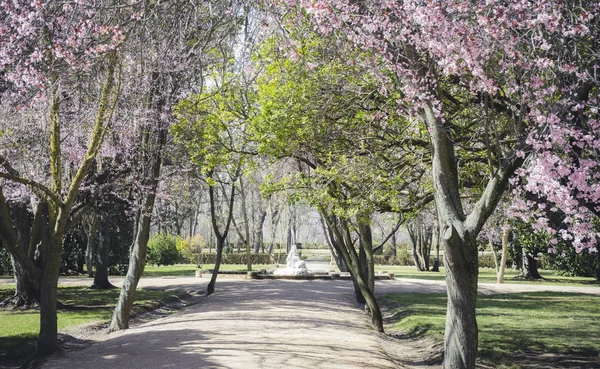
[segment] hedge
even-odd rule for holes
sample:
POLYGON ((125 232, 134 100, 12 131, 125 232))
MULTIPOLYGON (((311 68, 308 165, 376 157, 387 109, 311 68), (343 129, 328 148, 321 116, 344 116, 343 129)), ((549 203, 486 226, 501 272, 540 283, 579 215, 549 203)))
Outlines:
MULTIPOLYGON (((222 260, 222 264, 239 264, 243 265, 247 263, 246 253, 231 253, 229 254, 223 254, 222 260)), ((271 264, 272 260, 269 254, 250 254, 251 264, 271 264)), ((216 260, 216 254, 212 253, 201 253, 199 259, 199 264, 215 264, 216 260)))

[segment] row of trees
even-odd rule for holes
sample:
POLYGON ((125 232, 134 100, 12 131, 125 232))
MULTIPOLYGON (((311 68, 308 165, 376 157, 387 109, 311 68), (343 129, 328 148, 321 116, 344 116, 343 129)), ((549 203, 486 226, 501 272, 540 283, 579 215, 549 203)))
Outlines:
MULTIPOLYGON (((394 212, 397 220, 384 240, 392 239, 398 227, 408 222, 421 269, 426 269, 433 232, 444 252, 448 293, 444 368, 474 368, 477 349, 476 297, 480 233, 495 243, 509 243, 504 220, 515 216, 528 223, 540 238, 527 241, 551 252, 570 250, 597 252, 598 173, 598 19, 600 12, 597 2, 497 1, 474 4, 452 1, 413 2, 321 0, 308 2, 185 1, 130 3, 115 0, 37 3, 0 0, 0 97, 2 105, 0 166, 0 241, 12 256, 18 281, 26 281, 40 301, 41 319, 38 354, 56 349, 56 291, 63 241, 67 228, 80 219, 100 237, 108 221, 100 209, 108 203, 121 203, 133 226, 128 270, 110 330, 126 328, 138 281, 144 268, 154 206, 172 186, 188 186, 191 198, 207 200, 218 260, 207 293, 213 293, 224 246, 230 232, 236 232, 251 254, 251 238, 260 240, 267 206, 248 209, 254 178, 267 202, 284 192, 291 203, 303 203, 318 210, 327 239, 340 268, 351 273, 358 301, 366 302, 375 328, 383 333, 383 320, 374 293, 373 255, 382 245, 374 244, 373 227, 375 213, 394 212), (249 228, 253 216, 260 227, 249 228), (239 197, 239 217, 233 215, 239 197)), ((185 199, 175 199, 169 208, 190 222, 188 229, 194 234, 197 208, 185 199)), ((166 217, 154 219, 158 228, 173 227, 179 234, 185 226, 166 217)), ((281 209, 270 208, 271 222, 277 222, 281 209)))

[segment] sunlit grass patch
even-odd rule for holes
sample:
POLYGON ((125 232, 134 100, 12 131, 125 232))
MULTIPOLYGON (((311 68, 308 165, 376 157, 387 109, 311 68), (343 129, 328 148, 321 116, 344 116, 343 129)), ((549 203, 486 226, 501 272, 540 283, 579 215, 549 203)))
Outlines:
MULTIPOLYGON (((600 319, 600 296, 581 294, 546 292, 532 292, 528 293, 478 296, 477 309, 479 332, 479 356, 482 361, 495 364, 509 364, 517 353, 532 352, 566 355, 577 355, 597 360, 600 353, 600 319)), ((388 298, 401 304, 399 318, 395 325, 397 329, 407 332, 432 335, 439 339, 443 338, 447 298, 445 294, 429 293, 412 293, 408 294, 390 294, 388 298)))

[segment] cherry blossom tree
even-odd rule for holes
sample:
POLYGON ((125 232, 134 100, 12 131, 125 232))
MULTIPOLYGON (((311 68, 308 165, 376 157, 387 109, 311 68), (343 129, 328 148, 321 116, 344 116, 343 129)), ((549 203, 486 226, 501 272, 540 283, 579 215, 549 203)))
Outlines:
MULTIPOLYGON (((575 215, 587 204, 597 200, 595 162, 598 141, 597 102, 597 51, 599 6, 597 2, 543 1, 492 1, 472 3, 447 0, 429 1, 390 1, 314 0, 274 2, 278 10, 291 12, 302 18, 306 13, 319 31, 325 34, 333 33, 378 56, 367 63, 380 80, 382 93, 399 92, 397 111, 428 131, 433 155, 432 175, 444 254, 448 289, 448 305, 445 335, 445 368, 474 368, 477 349, 477 327, 475 309, 477 290, 477 235, 504 193, 510 177, 530 159, 532 164, 523 171, 543 176, 530 177, 528 189, 545 197, 573 218, 571 230, 576 234, 588 231, 587 220, 575 215), (476 201, 468 208, 461 198, 461 184, 465 179, 465 157, 477 156, 488 164, 488 170, 480 174, 487 178, 476 201), (571 142, 574 150, 563 145, 571 142), (567 185, 564 192, 555 189, 567 185)), ((574 236, 575 246, 592 247, 583 236, 574 236)), ((546 221, 537 218, 543 227, 546 221)))
MULTIPOLYGON (((108 4, 101 2, 81 2, 1 1, 0 6, 0 83, 2 90, 0 100, 18 115, 17 109, 26 109, 35 104, 38 108, 31 111, 48 126, 44 128, 49 138, 42 153, 46 158, 35 168, 43 172, 28 172, 20 170, 32 168, 13 161, 19 156, 11 142, 17 139, 10 130, 3 130, 2 136, 4 152, 0 153, 0 178, 28 187, 40 201, 35 213, 30 248, 18 246, 19 239, 12 225, 4 189, 15 189, 10 185, 4 185, 0 192, 0 220, 2 224, 0 238, 15 260, 24 267, 31 279, 40 281, 40 333, 38 339, 37 354, 42 355, 53 351, 57 344, 56 292, 63 238, 81 186, 95 160, 107 131, 118 89, 118 59, 117 48, 123 37, 120 28, 109 19, 108 14, 97 11, 108 4), (74 122, 64 108, 68 106, 69 87, 74 81, 97 73, 103 76, 95 103, 95 117, 84 117, 82 127, 69 126, 74 122), (39 239, 34 233, 40 230, 34 225, 46 222, 42 218, 48 219, 47 242, 36 244, 39 239), (81 137, 86 144, 71 146, 73 137, 81 137), (39 256, 36 263, 29 256, 34 247, 39 256), (64 135, 67 127, 77 133, 64 135)), ((11 192, 8 197, 14 197, 19 192, 11 192)), ((27 132, 23 130, 26 136, 40 131, 27 132)))

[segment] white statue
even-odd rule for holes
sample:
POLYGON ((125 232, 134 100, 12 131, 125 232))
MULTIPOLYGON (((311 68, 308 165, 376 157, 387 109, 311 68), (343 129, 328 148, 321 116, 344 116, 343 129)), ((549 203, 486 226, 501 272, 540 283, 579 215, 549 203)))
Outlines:
POLYGON ((294 269, 299 269, 306 268, 306 264, 305 263, 297 254, 296 244, 295 246, 294 243, 291 247, 286 259, 287 268, 294 269))
POLYGON ((286 268, 277 270, 273 273, 274 275, 287 276, 309 276, 313 274, 307 270, 305 261, 301 260, 299 256, 295 245, 293 244, 290 249, 287 256, 286 261, 286 268))

